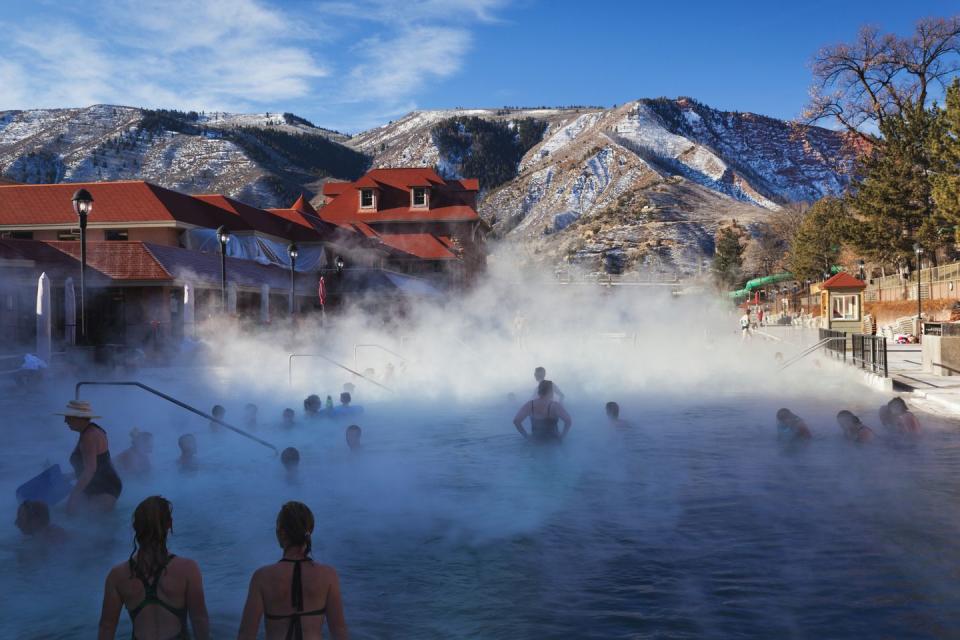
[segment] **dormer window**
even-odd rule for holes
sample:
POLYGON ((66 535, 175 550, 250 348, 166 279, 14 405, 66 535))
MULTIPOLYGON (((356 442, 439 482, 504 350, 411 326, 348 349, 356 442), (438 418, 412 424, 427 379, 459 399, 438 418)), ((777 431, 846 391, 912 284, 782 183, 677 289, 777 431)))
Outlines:
POLYGON ((428 190, 424 187, 413 187, 411 190, 411 206, 415 208, 428 208, 428 190))
POLYGON ((360 209, 375 209, 375 194, 373 189, 360 189, 360 209))

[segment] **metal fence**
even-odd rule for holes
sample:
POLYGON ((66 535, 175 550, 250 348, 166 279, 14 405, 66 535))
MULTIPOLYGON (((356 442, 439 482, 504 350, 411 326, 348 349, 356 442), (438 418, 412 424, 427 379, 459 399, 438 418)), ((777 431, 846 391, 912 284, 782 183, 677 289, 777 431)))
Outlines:
POLYGON ((885 377, 888 377, 887 351, 886 337, 858 334, 853 334, 851 338, 852 342, 852 361, 854 365, 885 377))
POLYGON ((819 340, 825 342, 823 347, 825 351, 839 359, 846 360, 847 344, 847 332, 830 330, 821 328, 819 331, 819 340))

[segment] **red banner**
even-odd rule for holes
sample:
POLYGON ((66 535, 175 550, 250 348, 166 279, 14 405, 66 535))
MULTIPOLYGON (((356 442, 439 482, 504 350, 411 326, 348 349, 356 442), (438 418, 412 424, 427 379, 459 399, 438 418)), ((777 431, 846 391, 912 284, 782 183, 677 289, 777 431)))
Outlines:
POLYGON ((322 275, 319 280, 318 289, 319 301, 322 307, 325 305, 327 295, 325 283, 325 279, 322 275))

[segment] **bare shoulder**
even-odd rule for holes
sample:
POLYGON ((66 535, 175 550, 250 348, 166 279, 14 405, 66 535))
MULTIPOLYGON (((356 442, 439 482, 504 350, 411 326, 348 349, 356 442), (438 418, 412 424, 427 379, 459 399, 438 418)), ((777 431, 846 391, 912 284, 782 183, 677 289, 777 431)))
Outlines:
POLYGON ((315 563, 314 568, 323 578, 332 582, 338 581, 338 575, 334 567, 325 564, 315 563))
POLYGON ((179 573, 186 575, 196 575, 200 573, 200 568, 197 562, 192 559, 180 556, 175 556, 170 563, 169 568, 179 573))
POLYGON ((130 566, 128 561, 123 561, 113 566, 109 572, 106 580, 113 582, 124 579, 129 577, 130 573, 130 566))

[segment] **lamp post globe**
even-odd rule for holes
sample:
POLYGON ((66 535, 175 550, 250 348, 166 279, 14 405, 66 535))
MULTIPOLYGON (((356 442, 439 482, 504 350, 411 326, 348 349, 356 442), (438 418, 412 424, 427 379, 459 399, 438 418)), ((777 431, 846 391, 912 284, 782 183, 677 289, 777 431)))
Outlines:
POLYGON ((343 269, 344 269, 345 263, 342 257, 338 255, 335 260, 335 266, 338 274, 342 273, 343 269))
POLYGON ((87 339, 85 308, 85 276, 87 259, 86 254, 86 230, 88 217, 92 211, 94 199, 88 190, 82 188, 75 191, 72 197, 72 207, 79 220, 80 236, 81 261, 80 284, 80 309, 81 331, 81 343, 86 345, 87 339))

